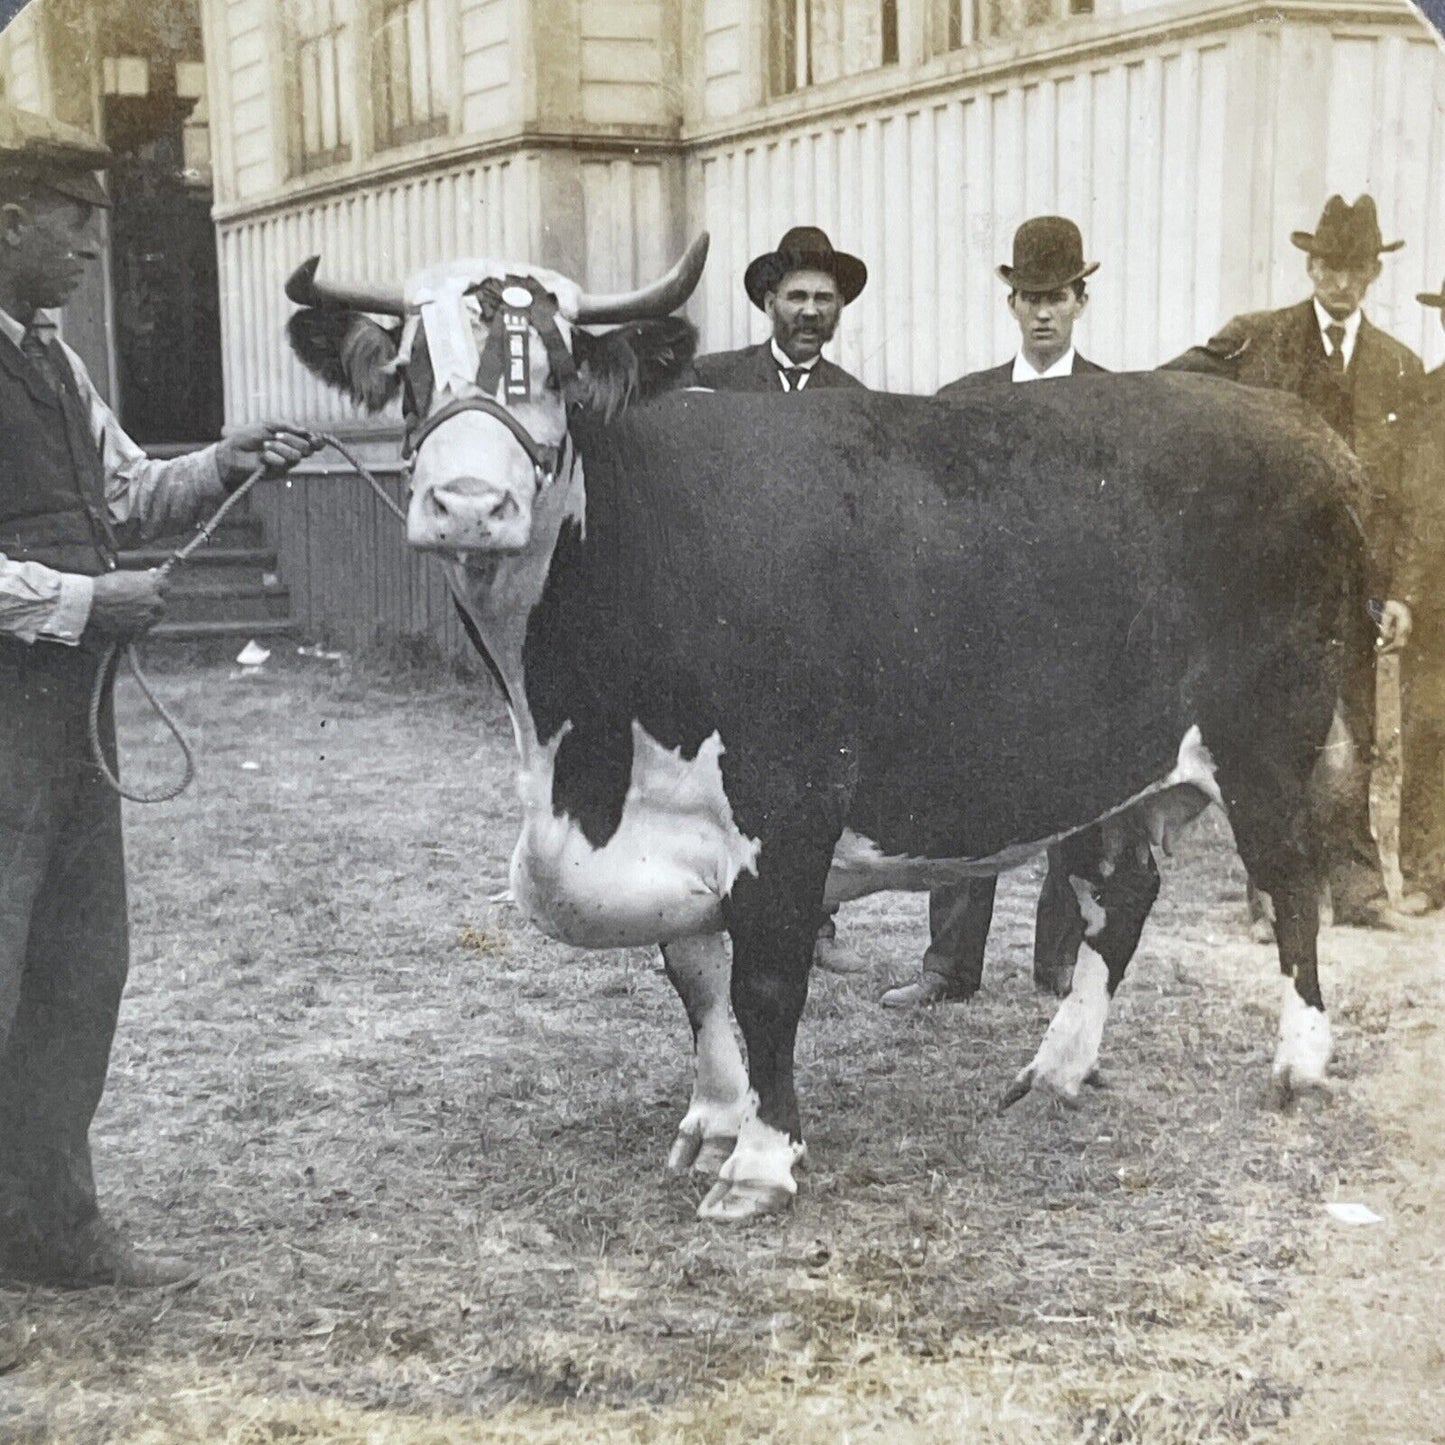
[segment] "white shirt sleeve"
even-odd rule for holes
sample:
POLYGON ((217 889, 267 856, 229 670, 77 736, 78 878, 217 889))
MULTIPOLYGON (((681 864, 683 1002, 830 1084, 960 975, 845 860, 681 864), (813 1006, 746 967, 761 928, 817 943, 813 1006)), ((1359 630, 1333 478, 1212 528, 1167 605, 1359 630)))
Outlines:
POLYGON ((54 641, 72 646, 79 642, 89 617, 94 582, 89 576, 59 572, 36 562, 18 562, 0 553, 0 633, 28 644, 38 640, 54 641))

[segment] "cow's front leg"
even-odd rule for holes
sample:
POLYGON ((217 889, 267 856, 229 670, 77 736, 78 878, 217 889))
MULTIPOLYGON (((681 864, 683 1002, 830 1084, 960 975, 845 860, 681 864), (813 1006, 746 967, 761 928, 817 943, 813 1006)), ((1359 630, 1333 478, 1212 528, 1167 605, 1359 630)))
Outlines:
POLYGON ((667 1162, 669 1172, 681 1175, 690 1169, 715 1176, 736 1147, 742 1122, 750 1107, 748 1078, 729 1017, 728 1006, 731 967, 724 935, 720 933, 677 940, 662 946, 665 972, 684 1004, 694 1037, 695 1072, 691 1103, 679 1127, 667 1162))
POLYGON ((794 1051, 797 1028, 806 999, 816 926, 831 849, 805 857, 789 856, 781 845, 769 852, 765 843, 762 877, 740 880, 728 907, 733 946, 732 1005, 746 1044, 750 1107, 742 1122, 735 1151, 720 1169, 718 1181, 699 1206, 699 1218, 732 1222, 786 1210, 797 1192, 792 1168, 804 1153, 794 1082, 794 1051))
POLYGON ((1077 1102, 1081 1086, 1096 1079, 1099 1051, 1110 1002, 1136 949, 1143 925, 1159 891, 1159 876, 1147 836, 1127 813, 1062 844, 1061 861, 1079 902, 1083 936, 1069 992, 1058 1009, 1032 1062, 1018 1074, 1000 1102, 1005 1109, 1035 1088, 1043 1090, 1069 1104, 1077 1102))

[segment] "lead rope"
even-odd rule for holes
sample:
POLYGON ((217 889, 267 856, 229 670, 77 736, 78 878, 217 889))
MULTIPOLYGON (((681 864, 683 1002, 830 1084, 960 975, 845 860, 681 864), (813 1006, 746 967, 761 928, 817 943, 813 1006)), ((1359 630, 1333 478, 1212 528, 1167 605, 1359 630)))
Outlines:
MULTIPOLYGON (((163 803, 177 798, 188 789, 197 774, 193 752, 178 723, 152 689, 142 669, 133 643, 112 642, 105 648, 92 688, 88 716, 89 743, 93 760, 108 786, 123 799, 140 804, 163 803), (179 781, 154 792, 130 791, 123 785, 105 755, 101 740, 99 720, 105 694, 116 674, 122 649, 129 668, 139 688, 180 749, 183 761, 183 774, 179 781)), ((165 577, 211 538, 223 519, 265 474, 265 466, 259 463, 197 532, 193 538, 164 561, 157 570, 165 577)), ((406 512, 396 504, 371 471, 339 439, 330 434, 308 433, 311 439, 339 452, 363 479, 392 514, 405 523, 406 512)))

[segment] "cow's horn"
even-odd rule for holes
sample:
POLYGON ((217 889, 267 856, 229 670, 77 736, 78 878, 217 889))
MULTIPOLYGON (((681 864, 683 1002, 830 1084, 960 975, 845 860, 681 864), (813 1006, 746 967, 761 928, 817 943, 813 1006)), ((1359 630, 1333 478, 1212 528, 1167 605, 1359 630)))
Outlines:
POLYGON ((288 299, 300 306, 355 310, 386 315, 403 316, 409 311, 401 290, 367 289, 318 283, 315 276, 320 260, 319 255, 310 257, 294 270, 285 284, 285 293, 288 299))
POLYGON ((700 279, 709 248, 709 234, 703 231, 689 246, 677 263, 661 278, 645 287, 635 291, 610 295, 581 295, 576 320, 580 323, 601 323, 666 317, 687 301, 700 279))

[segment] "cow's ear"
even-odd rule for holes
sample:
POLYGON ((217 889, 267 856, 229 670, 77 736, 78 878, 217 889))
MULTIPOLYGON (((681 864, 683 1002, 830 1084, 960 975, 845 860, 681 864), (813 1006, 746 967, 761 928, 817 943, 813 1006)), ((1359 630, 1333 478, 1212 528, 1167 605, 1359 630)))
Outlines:
POLYGON ((400 327, 388 330, 358 313, 321 308, 307 308, 294 312, 287 322, 287 336, 293 352, 306 368, 332 387, 347 392, 355 402, 374 412, 382 409, 397 393, 401 380, 390 364, 396 359, 400 327))
POLYGON ((632 322, 597 336, 579 329, 573 333, 573 348, 579 369, 573 399, 608 421, 635 399, 646 399, 681 383, 687 376, 697 343, 697 330, 681 316, 632 322))

